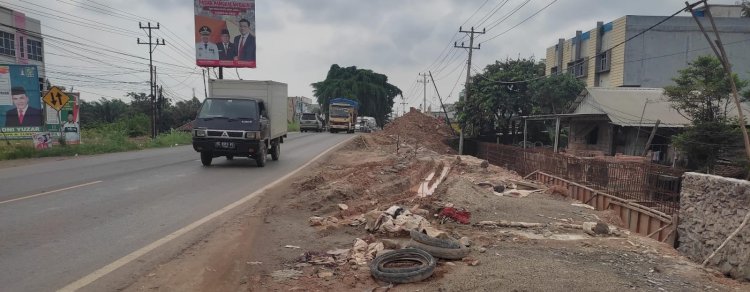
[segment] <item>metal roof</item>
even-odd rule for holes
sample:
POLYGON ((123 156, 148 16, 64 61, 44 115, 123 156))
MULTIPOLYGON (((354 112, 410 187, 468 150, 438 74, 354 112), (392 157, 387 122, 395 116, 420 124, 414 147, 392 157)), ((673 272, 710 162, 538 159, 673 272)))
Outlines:
MULTIPOLYGON (((635 127, 637 126, 650 127, 654 125, 657 119, 661 121, 660 127, 682 127, 692 124, 689 120, 672 107, 662 88, 594 88, 585 89, 572 105, 572 114, 605 114, 615 125, 635 127)), ((737 117, 736 108, 732 102, 728 110, 728 117, 737 117)), ((743 102, 744 114, 750 117, 750 106, 743 102)))

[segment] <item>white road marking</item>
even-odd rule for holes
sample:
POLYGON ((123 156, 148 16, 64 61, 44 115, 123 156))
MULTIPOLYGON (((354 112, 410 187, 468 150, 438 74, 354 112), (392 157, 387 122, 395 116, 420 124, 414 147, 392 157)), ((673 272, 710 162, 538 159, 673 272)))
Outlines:
POLYGON ((94 182, 90 182, 73 186, 55 190, 50 191, 46 191, 38 194, 12 199, 4 201, 0 201, 0 204, 2 204, 28 199, 40 196, 47 195, 54 193, 68 190, 76 188, 82 187, 99 183, 103 182, 101 181, 92 181, 94 182))
POLYGON ((245 197, 218 210, 174 232, 143 247, 75 281, 58 290, 59 291, 76 291, 86 286, 146 254, 167 243, 195 229, 201 225, 229 211, 246 202, 287 179, 300 171, 331 151, 337 148, 344 143, 349 141, 357 135, 355 135, 326 150, 293 171, 245 197))

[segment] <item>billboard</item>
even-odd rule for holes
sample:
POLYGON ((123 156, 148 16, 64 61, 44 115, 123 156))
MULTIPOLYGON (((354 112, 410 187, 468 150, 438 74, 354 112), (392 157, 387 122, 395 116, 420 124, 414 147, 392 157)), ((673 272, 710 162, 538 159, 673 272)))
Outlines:
POLYGON ((45 105, 46 111, 46 129, 54 138, 58 138, 62 135, 66 145, 80 144, 80 120, 79 109, 80 111, 79 101, 80 93, 76 92, 66 92, 65 94, 70 97, 70 101, 63 106, 59 112, 48 105, 45 105))
POLYGON ((233 67, 256 68, 255 6, 255 0, 195 0, 194 4, 195 14, 196 65, 204 67, 233 67))
POLYGON ((0 133, 0 139, 27 139, 31 138, 33 133, 41 132, 45 116, 42 109, 41 96, 39 85, 37 66, 33 65, 0 65, 0 133))

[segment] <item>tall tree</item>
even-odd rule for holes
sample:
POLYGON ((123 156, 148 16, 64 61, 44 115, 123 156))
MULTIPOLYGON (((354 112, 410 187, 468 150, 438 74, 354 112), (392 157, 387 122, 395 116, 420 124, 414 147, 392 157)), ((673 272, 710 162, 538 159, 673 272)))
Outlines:
POLYGON ((370 116, 374 117, 379 125, 383 125, 387 117, 391 113, 394 103, 394 98, 403 93, 400 89, 394 85, 390 84, 386 75, 377 73, 366 69, 359 69, 355 66, 347 67, 341 67, 335 64, 330 68, 325 80, 311 84, 314 89, 314 95, 321 106, 322 112, 327 112, 329 101, 334 98, 343 97, 349 98, 358 101, 360 105, 359 114, 365 116, 370 116))
MULTIPOLYGON (((722 121, 726 120, 729 107, 732 101, 730 80, 717 57, 707 56, 701 56, 689 64, 688 68, 679 71, 679 76, 673 79, 676 85, 665 87, 665 92, 674 108, 684 116, 695 123, 722 121)), ((742 89, 747 85, 747 81, 742 81, 734 73, 733 77, 738 90, 742 89)))
POLYGON ((533 82, 531 87, 533 100, 538 107, 540 114, 558 114, 563 113, 567 110, 578 95, 586 87, 582 81, 570 74, 557 74, 533 82))
MULTIPOLYGON (((701 56, 689 64, 688 68, 679 71, 679 76, 673 79, 676 85, 665 87, 665 92, 675 109, 688 119, 692 121, 692 125, 676 136, 673 140, 677 148, 686 153, 689 167, 700 171, 712 172, 718 160, 724 156, 734 156, 732 151, 740 147, 741 139, 741 131, 728 116, 728 112, 732 103, 730 80, 718 59, 710 56, 701 56)), ((739 80, 738 75, 733 75, 738 91, 746 86, 748 82, 739 80)), ((737 162, 742 156, 737 157, 728 157, 737 162)))
POLYGON ((469 101, 458 102, 459 120, 463 123, 485 131, 501 132, 506 137, 510 137, 512 120, 519 116, 532 114, 534 105, 530 88, 531 81, 544 75, 544 64, 537 62, 533 59, 507 59, 503 61, 498 61, 485 67, 482 72, 473 76, 469 88, 471 92, 471 97, 469 101))

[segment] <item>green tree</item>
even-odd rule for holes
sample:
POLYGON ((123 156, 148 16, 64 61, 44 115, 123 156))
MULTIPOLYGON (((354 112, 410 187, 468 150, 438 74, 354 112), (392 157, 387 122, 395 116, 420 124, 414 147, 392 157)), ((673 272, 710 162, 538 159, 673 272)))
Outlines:
MULTIPOLYGON (((688 119, 692 121, 692 125, 673 138, 676 147, 685 153, 688 159, 688 166, 694 169, 711 172, 719 159, 723 156, 733 156, 731 150, 736 149, 741 141, 741 130, 727 115, 732 102, 730 81, 720 62, 716 57, 702 56, 689 64, 688 68, 679 71, 679 76, 673 79, 676 85, 665 87, 665 93, 675 109, 688 119)), ((748 82, 739 80, 738 75, 732 75, 736 85, 739 91, 746 86, 748 82)), ((736 161, 740 157, 729 157, 736 161)))
POLYGON ((523 59, 499 61, 489 65, 480 73, 473 76, 469 87, 470 97, 468 101, 461 101, 457 104, 458 116, 459 121, 470 128, 475 128, 482 132, 502 132, 505 137, 509 137, 513 126, 512 121, 515 117, 532 114, 534 109, 534 104, 530 87, 532 81, 544 75, 544 64, 537 62, 533 59, 523 59))
POLYGON ((570 74, 557 74, 533 82, 531 88, 533 101, 538 107, 541 114, 559 114, 565 112, 580 93, 586 87, 582 81, 570 74))
POLYGON ((688 160, 688 168, 704 171, 707 173, 712 173, 716 165, 717 161, 723 157, 732 156, 736 154, 734 150, 740 150, 743 148, 740 128, 735 126, 736 123, 729 123, 722 121, 711 121, 707 122, 700 122, 689 127, 682 133, 674 137, 673 141, 676 147, 687 154, 688 160))
MULTIPOLYGON (((665 87, 665 93, 676 110, 695 124, 703 122, 725 121, 732 102, 730 81, 718 58, 707 56, 701 56, 689 64, 688 68, 679 71, 679 76, 673 79, 676 85, 665 87)), ((738 90, 742 90, 747 85, 747 81, 741 81, 735 73, 733 77, 738 90)))
POLYGON ((349 67, 341 67, 335 64, 330 68, 325 80, 311 84, 314 89, 313 93, 321 107, 322 112, 327 113, 329 101, 334 98, 340 97, 344 97, 359 101, 360 106, 358 115, 374 117, 381 127, 384 123, 387 116, 391 113, 394 103, 394 98, 403 93, 400 89, 388 82, 388 77, 382 74, 376 73, 371 70, 363 69, 359 69, 355 66, 349 67))

